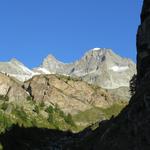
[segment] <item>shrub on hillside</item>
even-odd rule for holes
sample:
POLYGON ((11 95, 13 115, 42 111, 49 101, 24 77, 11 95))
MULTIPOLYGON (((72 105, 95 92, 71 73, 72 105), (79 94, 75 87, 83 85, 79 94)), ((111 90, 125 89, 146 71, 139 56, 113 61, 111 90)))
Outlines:
POLYGON ((27 101, 32 101, 33 100, 31 96, 27 96, 27 101))
POLYGON ((37 113, 38 115, 40 111, 40 109, 38 105, 37 105, 36 104, 33 111, 37 113))
POLYGON ((1 143, 0 144, 0 150, 3 150, 3 147, 1 143))
POLYGON ((41 108, 45 107, 45 105, 44 101, 41 101, 39 105, 41 108))
POLYGON ((8 107, 8 104, 4 102, 1 106, 1 109, 5 111, 8 107))
POLYGON ((75 126, 75 124, 72 118, 71 114, 69 114, 64 118, 66 123, 72 126, 75 126))
POLYGON ((12 124, 11 120, 9 119, 11 118, 9 118, 3 114, 1 112, 0 114, 0 133, 5 131, 5 129, 8 129, 12 124))
POLYGON ((54 118, 52 113, 49 113, 47 121, 48 121, 48 122, 53 124, 54 122, 54 118))
POLYGON ((48 113, 53 113, 54 109, 52 106, 48 106, 50 107, 47 107, 45 111, 48 113))
POLYGON ((6 95, 7 96, 3 95, 0 95, 0 100, 7 101, 9 101, 9 97, 6 95))
POLYGON ((24 122, 27 122, 28 117, 27 113, 23 110, 23 108, 16 107, 16 110, 15 108, 14 113, 16 116, 18 118, 24 122))

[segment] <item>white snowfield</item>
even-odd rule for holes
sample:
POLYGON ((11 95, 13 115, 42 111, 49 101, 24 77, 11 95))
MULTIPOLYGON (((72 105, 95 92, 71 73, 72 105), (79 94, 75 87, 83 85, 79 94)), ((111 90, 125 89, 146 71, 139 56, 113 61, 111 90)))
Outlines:
POLYGON ((122 72, 128 70, 130 68, 127 66, 114 66, 109 69, 112 70, 115 72, 122 72))
POLYGON ((24 75, 12 74, 8 74, 11 76, 19 80, 20 81, 24 82, 24 81, 28 80, 34 76, 35 75, 24 75))
POLYGON ((102 48, 94 48, 91 50, 96 51, 97 51, 101 49, 102 48))
POLYGON ((50 71, 47 70, 47 69, 39 67, 37 70, 41 71, 46 74, 51 74, 50 71))
POLYGON ((30 70, 30 69, 23 65, 19 64, 18 65, 25 73, 33 75, 32 74, 34 75, 34 72, 30 70))

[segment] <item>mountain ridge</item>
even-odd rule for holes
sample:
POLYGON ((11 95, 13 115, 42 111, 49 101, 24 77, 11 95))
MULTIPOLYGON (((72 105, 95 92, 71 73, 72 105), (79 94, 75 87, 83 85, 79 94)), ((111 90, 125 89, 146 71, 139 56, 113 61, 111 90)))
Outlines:
POLYGON ((23 82, 31 78, 36 75, 43 74, 57 74, 75 77, 80 77, 85 81, 91 84, 95 84, 102 87, 102 88, 109 89, 114 89, 122 87, 129 87, 129 82, 134 73, 135 75, 136 73, 136 68, 135 64, 132 60, 127 58, 123 58, 112 51, 112 49, 100 48, 94 48, 89 50, 85 53, 82 58, 71 63, 64 63, 58 60, 52 55, 50 54, 45 58, 40 66, 36 68, 30 69, 27 67, 22 63, 16 59, 15 58, 11 60, 8 62, 0 62, 0 72, 6 73, 14 77, 23 82))
MULTIPOLYGON (((102 87, 102 88, 111 89, 119 88, 120 87, 125 86, 129 87, 129 82, 131 78, 135 73, 136 75, 136 67, 134 63, 131 59, 126 58, 122 58, 122 57, 116 54, 110 49, 103 49, 99 48, 95 48, 86 52, 84 56, 79 60, 76 61, 72 63, 68 63, 68 64, 60 62, 59 60, 53 59, 53 61, 49 61, 49 59, 44 59, 43 64, 39 67, 45 69, 52 73, 57 74, 61 74, 69 76, 81 77, 83 80, 91 84, 95 84, 102 87), (117 79, 121 78, 121 80, 120 81, 117 79), (121 74, 122 77, 120 77, 120 72, 121 74), (106 78, 104 77, 107 76, 106 78), (124 80, 123 82, 121 81, 124 80)), ((38 67, 37 70, 39 69, 38 67)), ((36 68, 35 71, 36 73, 36 68)))

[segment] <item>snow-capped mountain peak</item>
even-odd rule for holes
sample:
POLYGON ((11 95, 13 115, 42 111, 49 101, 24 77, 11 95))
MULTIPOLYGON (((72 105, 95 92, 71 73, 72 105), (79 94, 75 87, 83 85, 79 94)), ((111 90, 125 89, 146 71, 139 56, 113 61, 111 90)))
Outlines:
POLYGON ((111 49, 101 48, 95 48, 91 49, 79 60, 69 64, 63 63, 58 60, 52 55, 48 55, 43 61, 42 65, 40 67, 34 68, 32 71, 23 64, 16 59, 12 59, 11 61, 7 62, 0 62, 0 70, 1 72, 9 74, 11 76, 15 77, 20 80, 23 81, 27 80, 35 75, 42 74, 60 74, 68 76, 74 76, 82 78, 83 80, 89 82, 87 83, 95 84, 102 87, 107 89, 111 89, 118 88, 124 86, 129 86, 129 81, 133 75, 134 74, 136 73, 136 67, 134 63, 134 62, 129 59, 123 58, 120 56, 114 53, 111 49))
POLYGON ((34 77, 35 73, 24 65, 24 64, 19 61, 15 58, 11 59, 10 61, 6 62, 0 62, 0 72, 5 73, 16 78, 21 81, 24 81, 30 79, 33 75, 34 77))
POLYGON ((44 59, 42 66, 41 66, 36 70, 46 69, 46 73, 48 71, 52 74, 65 74, 65 75, 81 77, 81 78, 89 83, 98 85, 104 88, 111 89, 118 88, 122 86, 129 86, 129 81, 133 75, 134 74, 136 73, 136 68, 134 62, 129 59, 123 58, 112 51, 112 49, 100 48, 93 48, 86 52, 84 56, 79 60, 69 64, 65 64, 57 60, 56 58, 54 59, 51 55, 44 59), (53 59, 50 58, 52 57, 53 59))

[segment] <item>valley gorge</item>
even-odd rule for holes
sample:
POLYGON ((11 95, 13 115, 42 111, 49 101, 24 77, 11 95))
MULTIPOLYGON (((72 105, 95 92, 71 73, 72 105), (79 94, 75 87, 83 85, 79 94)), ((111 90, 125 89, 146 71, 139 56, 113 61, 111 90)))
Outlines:
MULTIPOLYGON (((40 67, 32 69, 35 73, 42 71, 46 69, 46 73, 37 74, 24 82, 19 81, 15 78, 3 72, 0 75, 0 93, 6 105, 10 101, 26 107, 27 108, 21 107, 21 109, 29 109, 27 113, 31 114, 30 110, 34 112, 33 118, 37 118, 46 124, 42 127, 40 123, 36 126, 32 124, 34 126, 26 125, 25 127, 21 121, 21 125, 15 123, 0 135, 0 141, 4 150, 84 150, 150 150, 150 127, 149 129, 150 119, 149 113, 150 111, 150 72, 149 68, 150 52, 150 0, 144 0, 141 16, 141 24, 139 27, 137 35, 137 76, 135 86, 135 92, 129 101, 130 96, 126 93, 127 97, 124 101, 121 94, 116 94, 116 88, 119 93, 124 93, 124 87, 129 90, 128 82, 136 72, 134 63, 126 59, 124 61, 110 50, 102 51, 100 49, 93 51, 84 56, 80 63, 76 62, 72 70, 71 65, 65 69, 65 73, 61 72, 62 68, 62 64, 49 55, 40 67), (76 126, 71 118, 68 122, 67 113, 74 114, 83 110, 87 112, 89 110, 98 107, 107 109, 99 112, 99 117, 102 116, 102 120, 97 120, 87 127, 82 129, 82 131, 75 131, 76 126), (56 121, 61 125, 57 127, 54 121, 51 127, 47 126, 47 122, 43 119, 37 117, 40 116, 46 117, 49 113, 52 114, 52 113, 60 119, 56 121), (111 114, 109 117, 101 114, 108 114, 108 107, 116 105, 121 105, 123 104, 125 108, 116 112, 120 114, 111 114), (94 64, 97 59, 104 63, 97 65, 94 64), (55 69, 49 62, 49 59, 53 61, 56 67, 55 69), (122 79, 117 81, 122 84, 116 84, 115 80, 119 78, 118 75, 122 79), (101 87, 96 84, 91 84, 91 81, 100 83, 101 87), (41 110, 36 108, 38 102, 41 110), (53 74, 51 69, 55 70, 55 74, 53 74), (109 75, 113 76, 110 81, 109 75), (56 101, 59 101, 58 106, 56 105, 56 101), (93 66, 96 66, 93 73, 93 66), (96 67, 101 66, 102 70, 96 67), (105 85, 110 85, 110 89, 105 85), (124 84, 121 82, 124 78, 124 84), (23 97, 21 101, 19 96, 23 97), (72 75, 68 76, 67 72, 72 75), (107 53, 104 55, 99 53, 107 53), (102 76, 98 76, 99 72, 102 76), (53 108, 49 107, 46 106, 53 106, 53 108), (63 115, 62 110, 65 112, 63 115), (103 69, 105 73, 103 75, 103 69), (108 77, 106 81, 105 77, 108 77), (52 91, 53 95, 50 94, 52 91), (17 101, 15 100, 17 96, 17 101)), ((3 113, 10 113, 8 112, 14 109, 12 104, 7 107, 2 106, 3 110, 8 110, 3 113)), ((88 117, 92 113, 96 110, 89 112, 88 117)), ((85 118, 85 117, 79 119, 79 122, 85 118)))

